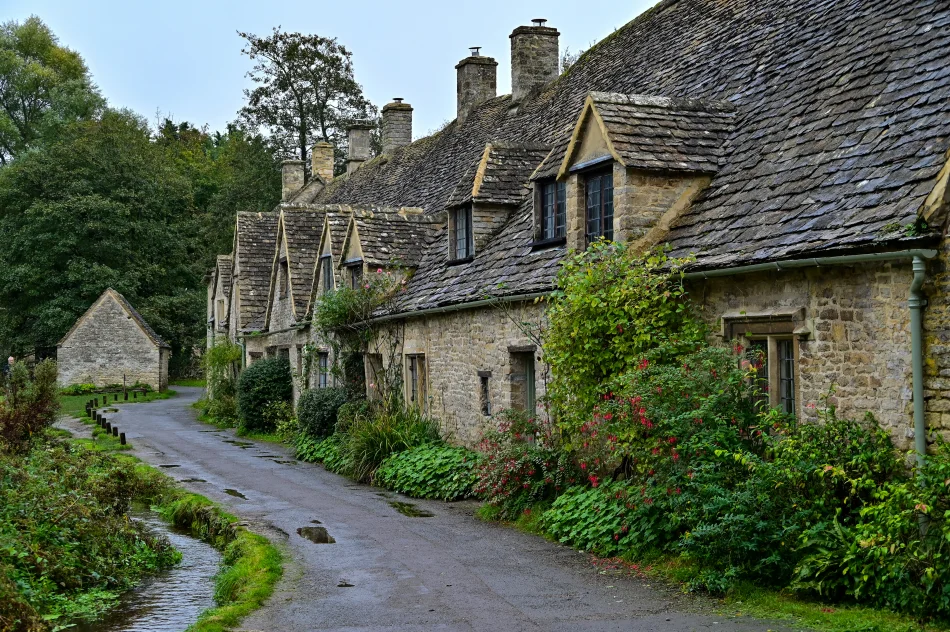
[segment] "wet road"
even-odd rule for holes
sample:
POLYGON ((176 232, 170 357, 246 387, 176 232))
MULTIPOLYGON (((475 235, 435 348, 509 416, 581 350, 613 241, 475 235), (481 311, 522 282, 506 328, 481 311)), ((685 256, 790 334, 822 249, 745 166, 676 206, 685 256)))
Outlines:
POLYGON ((412 500, 371 487, 355 484, 318 466, 294 462, 286 447, 235 438, 232 431, 219 431, 197 422, 191 404, 200 396, 200 389, 176 387, 180 395, 172 399, 128 406, 111 416, 127 435, 138 457, 163 469, 187 487, 219 502, 283 548, 288 556, 284 578, 268 604, 243 622, 242 629, 266 631, 344 630, 547 631, 596 632, 611 630, 662 631, 712 630, 719 632, 787 629, 778 623, 713 614, 712 601, 690 598, 641 578, 621 576, 595 568, 590 556, 502 526, 481 522, 472 516, 476 503, 447 503, 412 500), (405 516, 389 504, 393 499, 410 502, 434 515, 427 517, 405 516), (299 534, 298 529, 320 525, 335 543, 315 543, 299 534))

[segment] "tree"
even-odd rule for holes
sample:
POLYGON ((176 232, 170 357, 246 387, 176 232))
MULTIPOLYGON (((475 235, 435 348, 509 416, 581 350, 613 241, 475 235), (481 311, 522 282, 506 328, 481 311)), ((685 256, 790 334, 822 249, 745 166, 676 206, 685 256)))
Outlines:
POLYGON ((379 111, 364 96, 360 84, 355 81, 351 53, 334 38, 283 32, 277 26, 269 37, 259 37, 251 33, 238 32, 248 43, 241 51, 257 63, 247 75, 257 86, 244 92, 248 102, 240 111, 240 119, 251 129, 268 129, 274 142, 283 149, 285 156, 294 156, 308 164, 307 155, 310 147, 317 141, 331 142, 336 148, 337 173, 342 171, 347 123, 357 119, 377 120, 379 111))
POLYGON ((32 16, 22 23, 10 21, 0 25, 0 165, 6 164, 26 150, 51 137, 64 125, 77 120, 91 118, 104 107, 104 101, 91 81, 88 70, 79 54, 59 45, 55 36, 39 18, 32 16))

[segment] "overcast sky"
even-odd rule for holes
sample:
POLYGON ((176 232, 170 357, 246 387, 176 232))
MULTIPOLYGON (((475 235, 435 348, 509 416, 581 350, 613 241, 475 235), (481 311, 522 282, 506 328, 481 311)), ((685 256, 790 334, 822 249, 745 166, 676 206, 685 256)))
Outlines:
POLYGON ((180 120, 221 130, 242 105, 249 60, 239 52, 243 41, 235 32, 241 30, 264 35, 279 25, 285 30, 335 37, 353 52, 356 77, 371 100, 380 107, 395 97, 402 97, 414 107, 414 137, 419 138, 455 116, 455 64, 468 54, 468 47, 478 45, 498 62, 498 94, 510 93, 509 34, 518 25, 530 24, 531 18, 545 18, 561 32, 561 47, 576 51, 588 47, 654 4, 655 0, 476 0, 443 2, 416 0, 337 2, 284 0, 280 2, 254 1, 167 0, 153 3, 135 0, 0 0, 0 21, 22 20, 34 13, 47 23, 63 44, 81 53, 104 95, 114 107, 128 107, 154 122, 156 110, 180 120))

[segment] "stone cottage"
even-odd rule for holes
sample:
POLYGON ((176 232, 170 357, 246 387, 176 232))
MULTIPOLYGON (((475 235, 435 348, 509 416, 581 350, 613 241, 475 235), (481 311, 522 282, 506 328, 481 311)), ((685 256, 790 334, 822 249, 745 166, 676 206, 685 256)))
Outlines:
POLYGON ((57 357, 60 385, 65 386, 73 384, 94 384, 99 387, 116 384, 130 386, 136 383, 147 384, 157 390, 165 390, 168 385, 168 364, 171 348, 148 324, 143 318, 121 294, 109 287, 77 321, 58 344, 57 357))
MULTIPOLYGON (((691 295, 720 341, 738 340, 765 352, 772 404, 808 419, 831 384, 840 412, 853 416, 872 411, 902 447, 921 448, 928 432, 950 432, 950 324, 947 226, 950 134, 950 66, 945 53, 950 37, 950 4, 936 0, 896 0, 886 3, 845 0, 665 0, 592 47, 568 70, 559 74, 559 32, 541 21, 514 29, 510 36, 512 95, 496 95, 497 60, 476 53, 457 62, 457 118, 441 131, 413 142, 406 130, 413 110, 398 100, 383 110, 384 153, 374 158, 353 155, 346 175, 306 185, 297 192, 311 206, 417 208, 435 220, 434 237, 412 245, 419 263, 393 311, 382 317, 405 326, 400 362, 408 401, 423 403, 457 441, 474 442, 492 413, 507 406, 534 409, 543 395, 546 371, 536 331, 544 327, 544 307, 536 299, 551 292, 561 258, 599 238, 624 241, 636 248, 664 245, 673 256, 695 259, 687 275, 691 295)), ((335 283, 345 278, 346 255, 324 229, 335 283)), ((359 231, 362 252, 373 249, 368 236, 359 231)), ((320 264, 312 286, 319 296, 320 264)), ((353 128, 354 147, 365 129, 353 128)))

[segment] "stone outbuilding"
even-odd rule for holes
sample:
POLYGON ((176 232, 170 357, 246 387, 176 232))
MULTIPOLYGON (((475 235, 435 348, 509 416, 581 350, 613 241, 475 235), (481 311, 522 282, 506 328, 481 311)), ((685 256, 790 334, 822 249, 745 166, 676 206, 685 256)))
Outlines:
POLYGON ((163 391, 168 387, 168 366, 171 348, 148 324, 132 305, 118 292, 109 287, 78 320, 58 344, 57 360, 59 369, 59 380, 62 385, 91 383, 101 387, 112 384, 124 384, 130 386, 138 382, 163 391))

